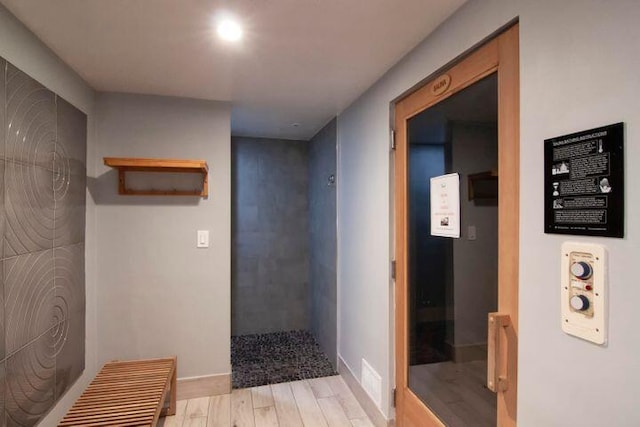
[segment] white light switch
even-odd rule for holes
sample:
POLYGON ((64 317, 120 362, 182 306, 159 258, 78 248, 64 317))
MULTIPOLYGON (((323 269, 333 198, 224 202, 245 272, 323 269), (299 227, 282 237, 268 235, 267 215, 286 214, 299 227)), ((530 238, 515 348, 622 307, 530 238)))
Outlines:
POLYGON ((197 233, 197 247, 200 248, 208 248, 209 246, 209 231, 207 230, 198 230, 197 233))
POLYGON ((468 226, 468 231, 467 236, 468 240, 472 241, 477 239, 476 232, 476 226, 472 225, 470 226, 468 226))

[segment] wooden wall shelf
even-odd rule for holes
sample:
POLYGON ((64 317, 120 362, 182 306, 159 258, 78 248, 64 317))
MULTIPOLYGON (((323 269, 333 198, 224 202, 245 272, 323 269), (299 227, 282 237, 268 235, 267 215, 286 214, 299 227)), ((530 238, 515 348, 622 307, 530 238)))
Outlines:
POLYGON ((494 170, 468 175, 468 201, 479 200, 497 200, 498 196, 498 172, 494 170))
POLYGON ((118 170, 119 182, 119 194, 126 195, 171 195, 208 197, 208 166, 205 160, 164 159, 150 158, 126 158, 104 157, 104 164, 118 170), (198 173, 202 175, 202 189, 190 191, 186 190, 158 190, 154 189, 146 190, 139 190, 127 188, 126 183, 126 172, 184 173, 198 173))

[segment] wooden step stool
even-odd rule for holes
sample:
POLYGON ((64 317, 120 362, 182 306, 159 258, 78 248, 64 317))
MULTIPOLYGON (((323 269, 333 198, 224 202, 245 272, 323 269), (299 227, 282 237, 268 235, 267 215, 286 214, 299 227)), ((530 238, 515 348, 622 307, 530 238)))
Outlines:
POLYGON ((107 363, 104 366, 59 424, 61 426, 155 426, 161 415, 174 415, 176 411, 176 381, 177 357, 170 358, 127 361, 115 361, 107 363), (168 391, 170 395, 169 408, 163 409, 168 391))

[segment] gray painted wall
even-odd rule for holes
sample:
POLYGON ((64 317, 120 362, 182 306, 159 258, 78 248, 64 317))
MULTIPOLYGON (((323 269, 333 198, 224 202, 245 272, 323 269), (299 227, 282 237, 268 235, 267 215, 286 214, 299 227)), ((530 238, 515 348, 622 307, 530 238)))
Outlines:
POLYGON ((233 137, 232 142, 232 185, 234 197, 232 204, 233 221, 232 260, 232 335, 241 335, 303 329, 307 329, 309 324, 308 299, 309 292, 308 197, 307 193, 308 171, 308 143, 304 141, 279 140, 233 137))
POLYGON ((636 301, 640 300, 640 289, 633 280, 640 251, 640 222, 635 220, 640 209, 640 192, 628 190, 625 202, 627 229, 625 239, 595 238, 549 235, 543 233, 543 139, 622 121, 626 122, 626 180, 630 183, 640 180, 640 169, 634 166, 640 158, 640 120, 637 113, 640 109, 640 62, 636 40, 640 37, 640 7, 637 0, 606 2, 598 0, 535 1, 471 0, 379 80, 338 118, 338 177, 338 246, 339 354, 359 379, 361 358, 366 358, 383 378, 383 411, 390 418, 393 414, 390 397, 393 386, 393 284, 389 278, 389 261, 393 255, 392 210, 392 158, 389 154, 389 102, 515 18, 520 20, 521 107, 520 112, 520 189, 520 276, 518 420, 519 426, 640 425, 636 390, 640 380, 640 343, 636 327, 640 319, 636 301), (609 345, 597 346, 562 333, 560 322, 560 247, 564 240, 592 241, 606 245, 609 253, 609 345))
POLYGON ((227 103, 169 97, 99 93, 96 100, 97 134, 98 142, 92 161, 99 163, 97 177, 90 184, 97 204, 98 280, 98 312, 99 362, 115 359, 160 357, 177 354, 179 378, 230 373, 230 115, 230 107, 227 103), (203 159, 209 164, 209 197, 165 196, 123 196, 118 194, 118 180, 116 171, 101 164, 104 156, 203 159), (210 230, 210 248, 196 249, 196 230, 210 230))
POLYGON ((333 119, 309 141, 309 233, 310 263, 309 292, 310 300, 309 304, 311 318, 310 329, 322 349, 336 367, 337 360, 336 337, 337 332, 336 269, 336 185, 328 185, 328 177, 336 174, 337 119, 333 119))

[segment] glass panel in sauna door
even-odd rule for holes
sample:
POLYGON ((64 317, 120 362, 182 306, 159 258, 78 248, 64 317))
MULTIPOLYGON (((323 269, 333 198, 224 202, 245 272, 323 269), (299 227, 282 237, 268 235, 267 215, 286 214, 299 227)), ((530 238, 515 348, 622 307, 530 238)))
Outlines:
POLYGON ((447 426, 496 426, 496 395, 486 388, 487 346, 487 314, 497 310, 498 284, 498 210, 497 166, 498 162, 497 113, 497 76, 493 74, 431 107, 408 121, 408 254, 408 321, 409 327, 408 386, 447 426), (431 236, 430 202, 430 178, 450 173, 458 173, 460 178, 460 238, 431 236))

